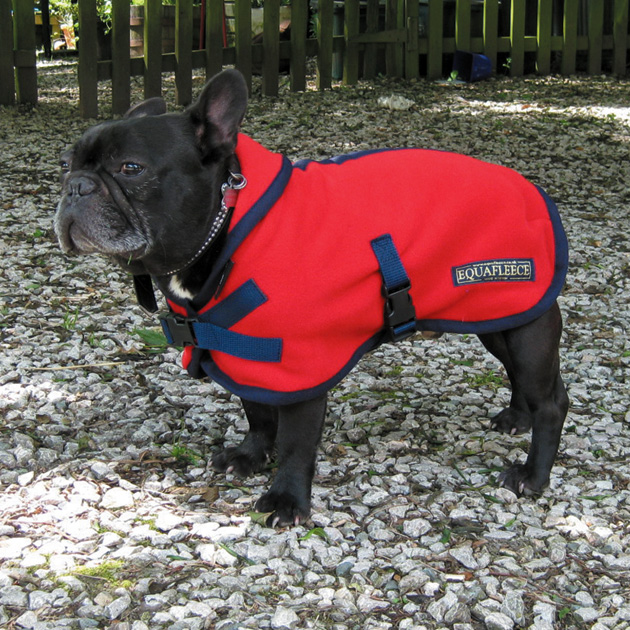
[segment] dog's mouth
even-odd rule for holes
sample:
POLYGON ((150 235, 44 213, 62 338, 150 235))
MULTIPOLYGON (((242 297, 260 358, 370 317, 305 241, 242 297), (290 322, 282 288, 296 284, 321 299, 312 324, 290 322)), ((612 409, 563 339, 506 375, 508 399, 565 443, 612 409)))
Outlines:
POLYGON ((84 208, 79 211, 62 200, 55 218, 55 230, 62 250, 67 254, 86 254, 97 253, 132 260, 141 259, 150 250, 150 241, 119 212, 106 212, 101 208, 94 212, 84 208))
POLYGON ((134 233, 129 233, 114 239, 110 238, 99 239, 98 234, 86 233, 76 222, 72 222, 67 229, 67 238, 60 242, 65 253, 78 255, 97 253, 135 260, 141 259, 148 252, 149 244, 134 233))

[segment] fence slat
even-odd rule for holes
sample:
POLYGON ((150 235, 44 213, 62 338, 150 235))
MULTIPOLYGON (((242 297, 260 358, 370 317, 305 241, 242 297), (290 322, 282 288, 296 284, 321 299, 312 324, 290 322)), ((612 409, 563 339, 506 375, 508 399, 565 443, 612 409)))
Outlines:
POLYGON ((15 69, 15 88, 18 102, 36 105, 38 96, 35 45, 34 10, 34 0, 15 0, 13 5, 15 26, 14 31, 14 37, 10 39, 15 44, 15 55, 14 59, 15 69))
POLYGON ((604 0, 590 0, 588 11, 588 74, 598 74, 601 70, 603 38, 604 18, 604 0))
POLYGON ((496 69, 498 48, 498 28, 499 0, 486 0, 484 4, 483 21, 483 52, 490 60, 493 69, 496 69))
POLYGON ((345 49, 343 69, 343 80, 345 84, 352 85, 358 83, 359 67, 359 55, 358 46, 354 40, 359 35, 359 0, 347 0, 344 4, 344 31, 345 49))
POLYGON ((235 34, 236 64, 237 68, 241 71, 245 78, 248 88, 251 93, 252 79, 252 31, 251 4, 250 0, 235 0, 235 34))
POLYGON ((415 0, 407 0, 405 7, 405 16, 406 20, 405 25, 407 33, 407 39, 405 47, 405 79, 413 79, 419 77, 419 3, 415 0))
POLYGON ((551 50, 552 20, 553 16, 552 11, 552 0, 539 0, 538 5, 537 28, 537 40, 536 67, 538 74, 549 74, 551 65, 551 50))
POLYGON ((563 35, 563 46, 561 68, 561 73, 565 75, 574 74, 576 69, 577 37, 578 11, 579 7, 577 2, 566 2, 564 6, 563 35))
MULTIPOLYGON (((377 63, 378 45, 375 43, 367 43, 364 49, 364 64, 363 77, 370 80, 376 76, 377 68, 377 63)), ((376 34, 379 29, 379 13, 380 11, 379 0, 367 0, 366 7, 366 25, 365 34, 376 34)))
POLYGON ((224 5, 223 0, 206 0, 206 21, 205 30, 206 60, 206 77, 209 78, 221 71, 223 64, 224 26, 224 5))
POLYGON ((78 73, 80 101, 79 108, 82 118, 95 118, 98 113, 98 105, 97 94, 98 84, 97 69, 98 65, 96 0, 78 0, 80 30, 82 42, 79 49, 79 62, 78 73))
POLYGON ((175 34, 175 46, 176 68, 175 76, 176 94, 176 103, 179 105, 188 105, 192 100, 192 53, 193 35, 192 31, 193 25, 193 4, 188 0, 176 0, 176 7, 175 34))
POLYGON ((510 76, 521 76, 524 71, 524 53, 526 4, 525 0, 512 0, 511 11, 511 20, 510 37, 511 49, 510 76))
POLYGON ((130 103, 130 5, 128 0, 113 0, 112 5, 112 110, 114 114, 123 114, 129 109, 130 103))
POLYGON ((615 0, 614 7, 613 38, 613 73, 620 75, 626 75, 628 35, 628 0, 615 0))
POLYGON ((317 87, 321 90, 330 88, 332 84, 333 39, 333 0, 319 0, 318 7, 318 45, 317 68, 317 87))
POLYGON ((455 45, 457 50, 470 51, 471 29, 471 5, 470 0, 457 0, 456 5, 455 45))
POLYGON ((290 69, 290 82, 292 91, 304 91, 306 88, 306 44, 308 33, 308 0, 292 0, 291 7, 291 46, 290 69))
POLYGON ((443 7, 442 0, 428 0, 428 28, 427 77, 430 79, 435 79, 441 77, 442 73, 443 39, 443 7))
POLYGON ((162 7, 161 0, 145 0, 144 21, 144 94, 145 98, 149 98, 161 95, 161 84, 162 56, 161 48, 162 28, 162 7))
POLYGON ((13 105, 15 101, 14 57, 13 52, 13 43, 14 39, 12 19, 11 20, 12 8, 11 0, 0 0, 0 105, 13 105))
POLYGON ((264 6, 263 29, 263 60, 262 93, 267 96, 278 96, 279 69, 279 37, 280 15, 280 0, 265 0, 264 6))

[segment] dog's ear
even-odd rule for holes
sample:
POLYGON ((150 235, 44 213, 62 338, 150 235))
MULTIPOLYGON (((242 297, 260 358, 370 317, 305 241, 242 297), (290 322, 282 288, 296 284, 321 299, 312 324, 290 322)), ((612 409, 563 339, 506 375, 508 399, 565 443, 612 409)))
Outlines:
POLYGON ((207 84, 196 102, 188 109, 202 153, 208 159, 215 159, 228 156, 234 152, 237 142, 238 133, 247 108, 248 94, 247 85, 241 73, 235 70, 225 70, 211 79, 207 84))
POLYGON ((144 116, 155 116, 163 114, 167 112, 165 101, 159 97, 153 97, 142 102, 132 107, 125 113, 124 118, 134 118, 144 116))

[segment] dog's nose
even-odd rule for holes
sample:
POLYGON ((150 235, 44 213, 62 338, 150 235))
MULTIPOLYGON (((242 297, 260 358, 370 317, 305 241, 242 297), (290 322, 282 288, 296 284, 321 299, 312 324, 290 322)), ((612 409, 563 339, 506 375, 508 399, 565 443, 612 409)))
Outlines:
POLYGON ((86 196, 91 194, 97 189, 97 183, 91 178, 84 176, 79 176, 72 179, 67 182, 68 194, 78 196, 86 196))

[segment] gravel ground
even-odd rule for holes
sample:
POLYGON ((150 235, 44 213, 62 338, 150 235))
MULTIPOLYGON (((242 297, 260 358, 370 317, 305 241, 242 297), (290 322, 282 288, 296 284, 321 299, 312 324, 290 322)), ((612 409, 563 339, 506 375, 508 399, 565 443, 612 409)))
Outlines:
MULTIPOLYGON (((333 393, 315 480, 312 523, 278 532, 264 527, 250 510, 273 471, 246 480, 215 474, 207 467, 210 456, 225 443, 238 443, 247 428, 237 399, 210 383, 193 381, 179 368, 177 351, 163 348, 155 337, 156 324, 135 305, 129 278, 101 258, 66 259, 59 251, 50 225, 58 194, 56 156, 91 123, 78 118, 73 63, 58 61, 40 66, 40 104, 36 109, 0 108, 1 299, 0 310, 0 628, 219 629, 253 628, 390 629, 630 628, 630 414, 628 410, 629 245, 630 83, 609 77, 496 79, 473 85, 379 80, 329 92, 294 95, 283 89, 278 99, 253 98, 244 129, 271 148, 293 157, 320 157, 381 146, 417 146, 454 150, 514 167, 545 188, 558 201, 571 244, 571 268, 561 304, 566 320, 562 351, 563 371, 572 402, 550 487, 539 500, 519 499, 496 483, 505 463, 524 458, 529 437, 511 437, 488 431, 489 418, 510 400, 502 370, 473 337, 445 336, 436 341, 415 340, 381 348, 365 359, 333 393)), ((172 103, 175 84, 171 76, 164 83, 172 103)), ((107 85, 102 85, 101 104, 107 118, 107 85)), ((405 172, 386 185, 405 186, 405 172)))

